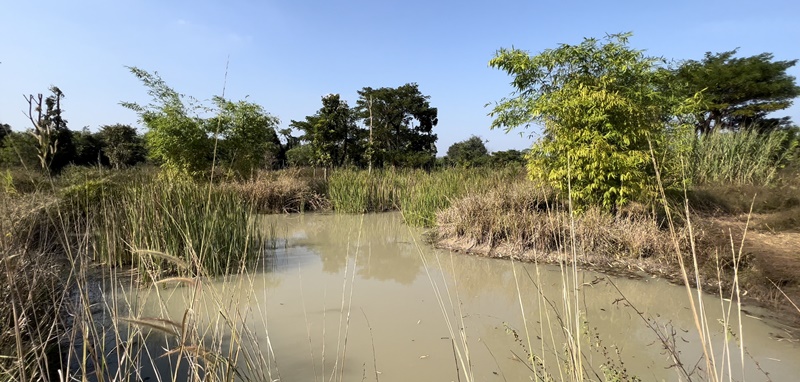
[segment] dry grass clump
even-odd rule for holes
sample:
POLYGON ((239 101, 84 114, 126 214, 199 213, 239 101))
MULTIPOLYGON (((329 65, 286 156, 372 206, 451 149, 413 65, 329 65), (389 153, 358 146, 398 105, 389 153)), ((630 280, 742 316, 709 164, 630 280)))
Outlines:
POLYGON ((590 263, 610 263, 622 258, 646 258, 669 253, 669 237, 661 230, 655 217, 643 208, 628 208, 616 217, 597 208, 591 208, 571 220, 569 212, 564 205, 555 199, 552 191, 529 182, 516 182, 481 193, 473 194, 453 202, 451 206, 437 214, 438 226, 434 234, 434 240, 440 245, 447 247, 465 248, 498 256, 537 257, 537 260, 558 260, 552 255, 570 251, 573 242, 570 237, 571 223, 575 233, 575 251, 581 255, 580 261, 590 263))
POLYGON ((261 172, 249 180, 241 182, 227 183, 222 186, 236 193, 251 205, 257 213, 281 213, 302 212, 327 208, 328 203, 324 196, 324 183, 318 179, 301 177, 299 171, 286 170, 280 171, 261 172))
POLYGON ((64 271, 66 264, 53 255, 53 247, 58 245, 58 237, 51 227, 46 209, 52 202, 52 198, 41 194, 14 196, 0 194, 0 231, 3 235, 0 239, 0 308, 0 378, 20 379, 24 376, 43 375, 42 364, 33 360, 47 359, 46 354, 53 345, 56 338, 54 328, 64 287, 64 271))

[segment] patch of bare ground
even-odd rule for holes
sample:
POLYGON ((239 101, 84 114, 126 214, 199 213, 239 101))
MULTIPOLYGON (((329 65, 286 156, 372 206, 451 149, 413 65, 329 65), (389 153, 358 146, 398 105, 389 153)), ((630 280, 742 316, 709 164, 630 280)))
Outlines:
POLYGON ((726 254, 730 257, 731 248, 742 252, 744 270, 741 281, 751 299, 769 308, 778 319, 794 327, 800 327, 800 313, 793 304, 800 304, 800 231, 793 229, 777 231, 770 228, 768 223, 780 218, 785 212, 753 214, 749 215, 702 217, 700 221, 705 239, 701 250, 708 252, 715 251, 726 254))

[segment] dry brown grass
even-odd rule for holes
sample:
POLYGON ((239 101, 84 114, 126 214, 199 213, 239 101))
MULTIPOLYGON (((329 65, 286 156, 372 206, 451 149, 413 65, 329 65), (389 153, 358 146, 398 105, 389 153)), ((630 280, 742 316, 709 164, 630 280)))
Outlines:
POLYGON ((38 361, 45 360, 57 337, 57 318, 65 287, 64 274, 67 264, 52 253, 59 240, 56 233, 48 229, 50 225, 46 208, 52 201, 51 197, 39 194, 16 196, 4 194, 0 196, 0 231, 3 235, 0 239, 0 307, 0 378, 29 379, 36 375, 46 375, 46 365, 38 361))
POLYGON ((314 178, 302 177, 298 170, 283 170, 281 171, 267 171, 261 172, 249 180, 241 182, 227 183, 222 186, 235 192, 251 205, 257 213, 279 213, 302 212, 329 208, 324 190, 324 182, 314 178))
POLYGON ((587 264, 608 265, 623 259, 644 259, 662 256, 669 253, 669 236, 659 228, 658 223, 651 213, 638 206, 628 208, 616 217, 597 208, 592 208, 570 220, 570 214, 563 204, 552 198, 553 192, 529 182, 518 182, 481 193, 473 194, 453 202, 451 207, 439 213, 437 217, 439 223, 433 238, 441 246, 460 248, 484 253, 495 256, 513 256, 528 260, 559 261, 556 252, 570 251, 570 224, 574 224, 576 252, 581 254, 579 261, 587 264))
MULTIPOLYGON (((638 204, 629 205, 616 216, 596 208, 589 208, 572 219, 564 204, 554 199, 552 191, 529 182, 518 182, 469 195, 453 202, 451 207, 437 214, 438 225, 429 237, 438 247, 493 257, 511 257, 521 260, 553 263, 572 262, 572 258, 564 255, 574 252, 576 264, 615 273, 654 274, 682 284, 681 273, 672 236, 663 223, 663 215, 638 204), (574 241, 570 234, 571 227, 574 231, 574 241)), ((790 297, 800 299, 800 257, 796 252, 800 238, 795 232, 745 231, 748 215, 723 218, 716 215, 703 214, 691 216, 695 249, 691 247, 686 217, 672 210, 676 221, 676 239, 685 264, 697 262, 699 277, 688 280, 695 287, 699 278, 701 289, 714 293, 721 290, 728 294, 735 286, 731 280, 736 279, 749 301, 771 307, 780 320, 788 324, 796 324, 798 320, 792 309, 785 310, 785 297, 775 293, 774 282, 784 289, 790 297), (743 252, 736 265, 730 253, 738 253, 740 245, 743 252)), ((750 216, 750 227, 770 224, 773 214, 750 216)), ((794 218, 794 209, 781 211, 782 215, 794 218)), ((766 201, 777 197, 766 196, 766 201)))

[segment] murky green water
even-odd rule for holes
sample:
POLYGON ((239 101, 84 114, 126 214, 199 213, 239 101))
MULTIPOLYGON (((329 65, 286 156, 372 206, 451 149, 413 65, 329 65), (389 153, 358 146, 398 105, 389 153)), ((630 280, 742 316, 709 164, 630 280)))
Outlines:
MULTIPOLYGON (((263 217, 263 226, 278 235, 276 254, 259 269, 225 281, 206 282, 198 295, 191 294, 192 288, 165 288, 138 293, 136 299, 140 315, 181 321, 190 303, 198 323, 198 335, 205 335, 207 346, 225 354, 232 337, 247 344, 237 363, 261 366, 249 372, 266 379, 288 381, 466 381, 464 369, 477 381, 522 381, 536 378, 526 358, 530 351, 545 362, 546 371, 556 379, 568 378, 564 365, 569 332, 581 337, 582 363, 592 378, 602 377, 604 369, 624 370, 645 380, 679 380, 658 336, 612 286, 612 281, 656 330, 662 330, 677 345, 684 368, 693 369, 701 354, 685 288, 654 279, 632 280, 588 272, 578 272, 579 298, 569 297, 570 307, 564 307, 564 280, 575 282, 557 266, 539 266, 463 255, 432 249, 421 241, 421 230, 405 227, 399 214, 369 215, 300 215, 263 217), (233 335, 225 324, 226 320, 244 322, 233 335), (563 313, 577 304, 581 315, 563 313), (213 333, 222 334, 215 342, 213 333)), ((704 295, 708 331, 712 334, 715 359, 720 373, 742 380, 741 355, 736 345, 743 337, 747 350, 744 369, 747 381, 766 380, 761 367, 774 381, 793 380, 800 374, 800 346, 773 338, 781 330, 749 316, 742 317, 743 335, 734 313, 727 337, 721 320, 730 303, 704 295), (731 351, 724 351, 726 337, 731 351)), ((164 374, 169 367, 164 360, 161 367, 164 374)))

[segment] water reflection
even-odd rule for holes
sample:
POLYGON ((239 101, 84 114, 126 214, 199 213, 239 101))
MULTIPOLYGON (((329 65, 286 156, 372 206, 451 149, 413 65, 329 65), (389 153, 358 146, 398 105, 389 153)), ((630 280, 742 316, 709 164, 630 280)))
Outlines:
MULTIPOLYGON (((264 216, 262 223, 280 238, 268 270, 206 283, 202 296, 187 296, 185 291, 163 289, 158 295, 140 295, 141 314, 179 319, 193 298, 200 321, 208 331, 220 322, 220 310, 241 318, 253 339, 248 345, 267 355, 269 371, 278 370, 282 381, 328 380, 333 373, 340 373, 344 380, 369 380, 394 381, 419 380, 457 380, 461 365, 454 354, 453 341, 465 336, 469 351, 468 364, 477 380, 528 380, 534 376, 521 360, 529 350, 541 357, 557 378, 564 356, 564 320, 574 316, 564 315, 564 285, 578 285, 581 315, 575 325, 582 334, 587 367, 602 375, 601 365, 611 362, 646 380, 677 380, 657 336, 627 303, 631 303, 660 330, 674 330, 683 359, 693 365, 700 357, 691 312, 687 309, 685 289, 654 279, 634 280, 609 277, 591 272, 577 272, 577 277, 556 266, 541 266, 435 251, 419 241, 420 231, 403 225, 400 214, 356 215, 316 215, 264 216), (627 299, 623 301, 617 287, 627 299)), ((770 339, 772 328, 755 319, 743 317, 749 354, 776 380, 788 379, 800 372, 800 350, 795 345, 770 339)), ((714 348, 721 352, 727 330, 717 322, 725 308, 718 300, 706 295, 709 331, 715 333, 714 348)), ((747 380, 765 379, 749 360, 746 369, 747 380)), ((219 332, 217 341, 227 345, 231 335, 219 332)), ((734 319, 731 341, 741 339, 734 319)), ((736 360, 739 355, 734 351, 729 358, 736 360)))
POLYGON ((291 216, 271 215, 263 217, 263 225, 274 226, 276 233, 286 239, 285 245, 289 247, 304 247, 318 254, 324 272, 336 274, 342 272, 349 260, 357 263, 357 275, 363 278, 384 281, 390 280, 405 285, 412 284, 420 273, 422 264, 414 244, 415 235, 419 235, 419 230, 406 226, 400 214, 380 214, 348 215, 339 214, 335 215, 295 215, 291 216))

